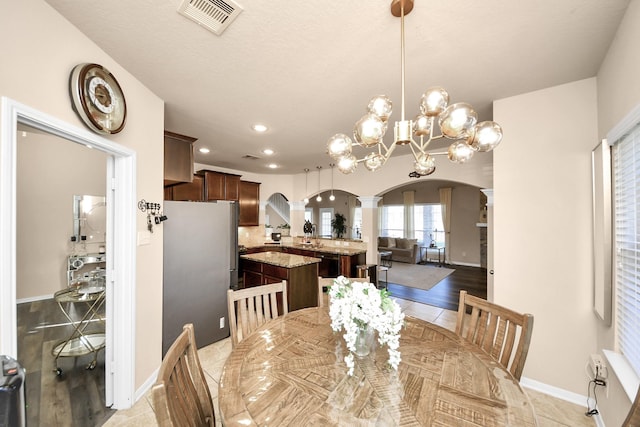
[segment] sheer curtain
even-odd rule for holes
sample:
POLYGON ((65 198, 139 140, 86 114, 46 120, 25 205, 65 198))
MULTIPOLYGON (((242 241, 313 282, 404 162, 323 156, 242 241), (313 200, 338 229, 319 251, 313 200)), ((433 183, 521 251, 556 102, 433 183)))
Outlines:
POLYGON ((442 221, 444 226, 445 240, 445 262, 448 263, 450 258, 451 251, 450 246, 450 233, 451 211, 451 202, 452 188, 440 188, 439 191, 440 198, 440 202, 442 206, 442 221))
POLYGON ((414 216, 415 191, 402 191, 403 196, 404 208, 404 238, 414 238, 415 233, 414 216))
POLYGON ((355 236, 356 231, 355 227, 356 227, 355 219, 356 201, 356 197, 350 195, 347 199, 349 215, 347 221, 351 224, 347 226, 348 235, 344 237, 352 238, 357 238, 356 234, 355 236))

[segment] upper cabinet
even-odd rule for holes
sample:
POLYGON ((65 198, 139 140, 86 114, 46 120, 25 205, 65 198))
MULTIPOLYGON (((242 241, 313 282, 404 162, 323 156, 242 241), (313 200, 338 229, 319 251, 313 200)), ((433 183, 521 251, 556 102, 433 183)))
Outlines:
POLYGON ((259 197, 260 183, 240 180, 241 176, 208 170, 201 170, 192 176, 192 182, 185 182, 166 186, 164 193, 165 200, 184 201, 204 201, 227 200, 239 202, 239 226, 259 226, 259 197))
POLYGON ((220 200, 226 200, 239 201, 239 191, 240 175, 236 175, 206 170, 202 170, 197 173, 204 175, 205 187, 205 201, 220 200))
POLYGON ((259 226, 259 191, 260 183, 245 181, 240 181, 239 190, 239 226, 259 226))
POLYGON ((194 174, 194 164, 193 143, 198 139, 171 132, 165 130, 164 135, 164 186, 185 182, 192 182, 194 174))
POLYGON ((204 189, 205 184, 203 175, 192 175, 192 182, 176 184, 169 187, 165 187, 165 200, 184 201, 203 201, 204 189))

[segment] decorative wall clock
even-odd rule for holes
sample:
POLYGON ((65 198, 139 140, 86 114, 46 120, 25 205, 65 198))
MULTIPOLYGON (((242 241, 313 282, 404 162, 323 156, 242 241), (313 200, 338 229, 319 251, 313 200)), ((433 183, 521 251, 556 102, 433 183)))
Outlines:
POLYGON ((101 134, 114 134, 120 132, 125 125, 127 111, 125 98, 122 89, 114 76, 103 66, 91 63, 83 63, 74 67, 70 76, 70 93, 74 109, 78 115, 91 130, 101 134))

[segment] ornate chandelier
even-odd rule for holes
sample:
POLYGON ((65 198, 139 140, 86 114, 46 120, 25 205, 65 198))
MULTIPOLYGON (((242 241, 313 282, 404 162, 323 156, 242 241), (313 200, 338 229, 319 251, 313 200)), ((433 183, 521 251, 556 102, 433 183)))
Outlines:
POLYGON ((465 163, 478 151, 486 152, 496 147, 502 139, 502 129, 498 124, 492 121, 477 122, 477 114, 471 105, 462 102, 449 105, 449 94, 441 87, 429 87, 422 96, 420 106, 420 114, 413 120, 405 120, 405 55, 404 18, 413 8, 413 0, 391 0, 391 15, 401 18, 401 120, 394 123, 394 142, 388 148, 383 140, 387 127, 387 122, 392 112, 392 102, 386 95, 374 96, 369 102, 366 114, 356 122, 353 132, 354 143, 347 134, 339 133, 331 137, 327 143, 327 153, 335 159, 339 170, 346 174, 354 172, 358 163, 363 162, 366 169, 373 172, 383 166, 398 145, 409 145, 415 159, 414 171, 421 176, 429 175, 435 171, 435 155, 447 155, 452 162, 465 163), (453 140, 447 151, 439 153, 427 153, 427 148, 431 141, 444 138, 453 140), (353 145, 374 150, 359 160, 353 153, 353 145), (436 123, 441 133, 436 135, 436 123), (419 143, 414 140, 414 136, 419 138, 419 143))

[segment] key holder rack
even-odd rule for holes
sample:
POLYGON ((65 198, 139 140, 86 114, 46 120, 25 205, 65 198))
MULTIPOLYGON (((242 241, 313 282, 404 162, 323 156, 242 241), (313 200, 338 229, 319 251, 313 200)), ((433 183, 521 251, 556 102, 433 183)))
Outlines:
POLYGON ((162 213, 162 207, 160 203, 147 202, 142 198, 138 203, 138 207, 143 213, 146 212, 147 214, 147 227, 149 232, 153 233, 153 225, 160 225, 164 221, 168 220, 167 216, 162 213))

